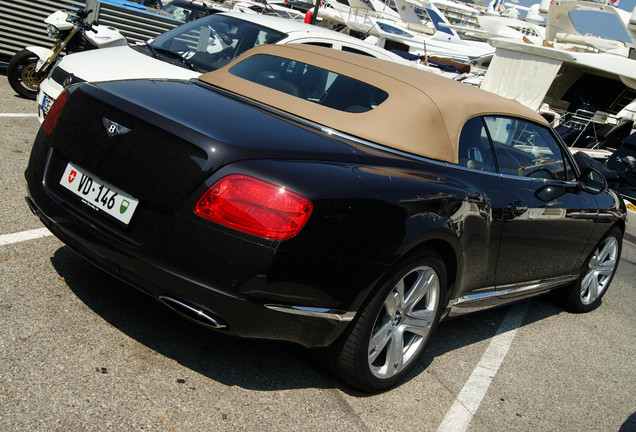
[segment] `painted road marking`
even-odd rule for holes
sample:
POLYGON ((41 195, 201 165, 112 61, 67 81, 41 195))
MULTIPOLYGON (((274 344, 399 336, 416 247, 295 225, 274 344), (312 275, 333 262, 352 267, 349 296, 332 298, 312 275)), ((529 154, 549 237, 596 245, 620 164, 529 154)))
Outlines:
POLYGON ((35 113, 0 113, 0 117, 7 117, 12 118, 12 117, 16 118, 23 117, 37 117, 37 114, 35 113))
POLYGON ((499 369, 524 318, 528 307, 529 302, 525 301, 511 307, 485 352, 457 397, 455 401, 438 428, 436 432, 462 432, 467 431, 471 421, 478 409, 494 377, 499 369))
POLYGON ((0 246, 17 243, 29 240, 51 236, 52 234, 47 228, 43 228, 31 230, 10 234, 0 235, 0 246))

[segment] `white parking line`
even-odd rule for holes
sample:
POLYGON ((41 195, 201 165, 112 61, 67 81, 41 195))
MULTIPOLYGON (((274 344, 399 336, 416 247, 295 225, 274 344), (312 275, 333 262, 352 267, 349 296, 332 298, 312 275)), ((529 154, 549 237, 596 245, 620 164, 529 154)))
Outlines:
POLYGON ((51 236, 52 234, 47 228, 43 228, 31 230, 10 234, 0 235, 0 246, 17 243, 29 240, 51 236))
POLYGON ((524 319, 528 306, 527 300, 511 307, 485 352, 457 397, 455 401, 438 428, 436 432, 462 432, 467 431, 470 423, 507 353, 519 327, 524 319))
POLYGON ((37 117, 37 114, 35 113, 0 113, 0 117, 18 118, 21 117, 37 117))

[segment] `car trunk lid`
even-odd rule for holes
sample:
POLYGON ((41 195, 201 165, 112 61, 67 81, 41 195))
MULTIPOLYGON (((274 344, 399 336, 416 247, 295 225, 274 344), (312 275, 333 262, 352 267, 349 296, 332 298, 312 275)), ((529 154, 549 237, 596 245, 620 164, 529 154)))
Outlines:
POLYGON ((330 159, 350 160, 355 154, 353 148, 304 128, 189 82, 123 81, 90 85, 84 84, 72 94, 52 136, 53 147, 58 154, 152 206, 171 212, 217 169, 236 160, 259 158, 274 158, 312 159, 330 152, 330 159))

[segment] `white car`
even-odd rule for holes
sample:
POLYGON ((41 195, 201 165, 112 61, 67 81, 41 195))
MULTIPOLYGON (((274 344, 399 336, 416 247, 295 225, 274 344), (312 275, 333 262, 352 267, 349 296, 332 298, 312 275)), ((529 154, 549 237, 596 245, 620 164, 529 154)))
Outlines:
POLYGON ((195 77, 223 66, 245 51, 258 45, 274 43, 279 44, 296 43, 316 45, 357 53, 395 62, 408 63, 408 61, 384 49, 355 38, 327 29, 276 17, 254 14, 232 13, 218 13, 189 22, 141 44, 81 52, 65 56, 52 70, 48 77, 41 83, 37 97, 38 105, 38 117, 41 123, 55 100, 65 87, 73 83, 83 81, 103 81, 144 78, 163 79, 186 79, 195 77))

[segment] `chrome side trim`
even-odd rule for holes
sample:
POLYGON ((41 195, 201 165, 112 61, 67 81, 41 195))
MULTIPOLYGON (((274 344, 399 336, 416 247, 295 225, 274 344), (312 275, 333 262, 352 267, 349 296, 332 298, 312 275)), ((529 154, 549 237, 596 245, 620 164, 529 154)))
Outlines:
POLYGON ((349 312, 332 309, 297 306, 266 304, 264 306, 269 309, 280 312, 303 316, 325 319, 343 322, 350 322, 355 315, 355 312, 349 312))
POLYGON ((512 284, 501 286, 498 290, 494 290, 463 296, 450 301, 450 310, 447 316, 452 317, 474 312, 502 305, 536 295, 540 293, 562 285, 565 285, 574 281, 579 277, 577 275, 564 276, 528 282, 520 284, 512 284))

